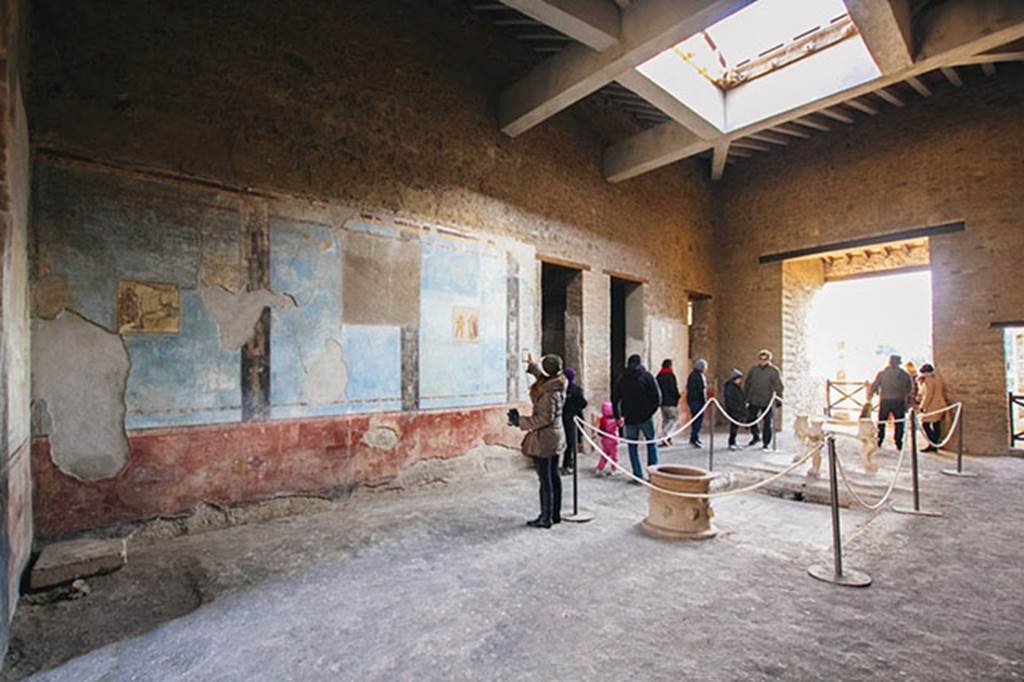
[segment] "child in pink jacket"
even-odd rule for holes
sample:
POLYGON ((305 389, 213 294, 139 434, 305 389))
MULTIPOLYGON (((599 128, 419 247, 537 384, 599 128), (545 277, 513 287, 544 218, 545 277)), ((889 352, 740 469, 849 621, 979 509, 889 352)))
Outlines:
MULTIPOLYGON (((615 419, 612 402, 603 402, 602 409, 602 414, 598 421, 598 429, 607 434, 618 434, 619 421, 615 419)), ((618 441, 614 438, 602 434, 600 439, 603 452, 614 462, 618 464, 618 441)), ((615 467, 609 464, 607 472, 605 472, 606 461, 605 457, 600 457, 594 474, 605 473, 610 476, 615 473, 615 467)))

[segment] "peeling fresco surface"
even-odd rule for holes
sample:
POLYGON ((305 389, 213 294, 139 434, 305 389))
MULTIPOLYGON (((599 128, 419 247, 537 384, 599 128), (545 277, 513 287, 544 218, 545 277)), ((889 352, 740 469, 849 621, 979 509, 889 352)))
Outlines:
POLYGON ((122 338, 72 312, 64 311, 54 320, 35 320, 32 326, 33 352, 32 383, 34 399, 45 401, 53 422, 51 437, 51 456, 62 472, 83 480, 96 480, 116 476, 128 462, 129 444, 123 427, 125 412, 125 390, 130 364, 127 350, 122 338))
POLYGON ((340 236, 328 226, 293 222, 274 217, 271 221, 271 284, 274 291, 290 291, 296 304, 294 308, 272 310, 271 418, 320 416, 381 411, 401 410, 401 358, 400 329, 396 326, 347 325, 342 323, 342 263, 340 236))

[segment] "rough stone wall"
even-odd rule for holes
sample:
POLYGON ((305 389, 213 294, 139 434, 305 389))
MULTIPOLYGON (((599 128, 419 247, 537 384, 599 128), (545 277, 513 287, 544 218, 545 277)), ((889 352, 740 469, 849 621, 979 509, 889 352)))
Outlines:
POLYGON ((23 94, 27 71, 26 46, 27 6, 15 0, 4 0, 0 5, 0 57, 4 66, 0 73, 0 174, 0 227, 2 298, 0 310, 0 653, 5 652, 8 644, 8 623, 18 601, 20 575, 29 558, 32 541, 29 402, 28 231, 30 191, 30 159, 27 121, 23 94))
POLYGON ((989 79, 971 71, 962 89, 938 86, 935 97, 909 100, 904 109, 857 122, 731 167, 717 191, 722 258, 718 275, 720 351, 725 364, 747 361, 759 346, 777 344, 784 324, 779 311, 782 288, 780 263, 757 265, 758 255, 960 220, 966 221, 966 232, 930 238, 932 273, 935 365, 945 376, 951 397, 966 402, 966 445, 975 453, 1005 453, 1008 445, 1002 330, 989 328, 990 322, 1019 319, 1024 308, 1024 287, 1020 286, 1020 254, 1024 252, 1024 222, 1018 201, 1024 178, 1024 82, 1020 65, 999 65, 997 74, 989 79))
POLYGON ((650 278, 644 301, 651 314, 669 316, 686 289, 707 290, 712 285, 710 191, 705 169, 696 161, 659 171, 622 185, 611 185, 602 179, 599 164, 604 143, 629 131, 630 123, 595 114, 596 103, 585 103, 514 140, 497 130, 493 105, 500 90, 526 72, 532 58, 521 44, 496 38, 492 27, 458 0, 280 4, 269 0, 219 2, 216 8, 144 0, 116 6, 41 0, 35 11, 33 122, 34 144, 96 158, 201 176, 234 186, 272 189, 309 197, 337 199, 360 208, 392 212, 421 220, 511 236, 532 243, 550 255, 650 278), (204 44, 201 54, 185 46, 204 44))
POLYGON ((780 366, 782 370, 785 390, 783 415, 787 418, 802 414, 811 415, 821 415, 825 399, 824 378, 811 375, 811 364, 808 339, 810 333, 808 319, 813 299, 824 284, 824 267, 821 259, 813 258, 782 263, 782 311, 783 339, 780 366))

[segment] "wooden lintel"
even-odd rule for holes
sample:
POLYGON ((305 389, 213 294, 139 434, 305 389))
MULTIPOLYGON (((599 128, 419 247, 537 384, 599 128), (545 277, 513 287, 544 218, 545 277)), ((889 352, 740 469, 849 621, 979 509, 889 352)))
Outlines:
POLYGON ((761 255, 757 261, 761 264, 777 262, 848 249, 858 249, 868 246, 950 234, 964 231, 966 227, 965 222, 960 221, 931 226, 911 229, 894 233, 890 233, 850 240, 835 242, 783 252, 761 255))
POLYGON ((537 253, 535 257, 538 261, 552 265, 583 271, 590 271, 591 266, 589 265, 549 255, 537 253))
POLYGON ((1024 327, 1024 320, 1010 320, 1008 321, 995 321, 990 323, 990 328, 1007 328, 1024 327))
POLYGON ((618 279, 641 284, 648 284, 649 279, 630 274, 604 268, 603 273, 611 277, 618 279))

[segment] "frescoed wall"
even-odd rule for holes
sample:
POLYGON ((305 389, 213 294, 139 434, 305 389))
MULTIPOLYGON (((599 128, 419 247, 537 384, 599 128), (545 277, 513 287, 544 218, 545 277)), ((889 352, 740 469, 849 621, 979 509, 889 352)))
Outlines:
MULTIPOLYGON (((35 458, 37 481, 78 504, 77 522, 69 516, 71 507, 40 499, 41 534, 177 511, 184 500, 234 502, 276 492, 314 491, 357 482, 454 449, 443 445, 455 432, 437 423, 439 432, 429 439, 404 444, 398 431, 383 434, 365 422, 356 442, 328 438, 310 449, 296 447, 287 423, 500 406, 524 398, 528 384, 521 362, 525 350, 535 346, 536 270, 532 248, 511 241, 468 236, 450 228, 359 214, 343 207, 311 207, 281 200, 241 196, 193 184, 167 182, 74 163, 48 161, 36 165, 35 288, 33 329, 35 458), (267 415, 247 414, 243 406, 247 380, 254 391, 266 385, 267 415), (254 447, 248 423, 280 422, 269 445, 254 447), (283 463, 303 451, 320 478, 283 463), (213 461, 234 451, 227 444, 241 438, 237 465, 225 468, 213 461), (268 286, 254 290, 252 272, 269 268, 268 286), (269 372, 269 380, 246 377, 254 369, 269 372), (93 495, 100 511, 86 510, 93 495), (153 452, 153 442, 164 443, 165 451, 153 452)), ((483 416, 489 430, 505 431, 503 419, 483 416)), ((338 421, 334 435, 356 432, 338 421)), ((403 418, 420 435, 423 428, 403 418)))

